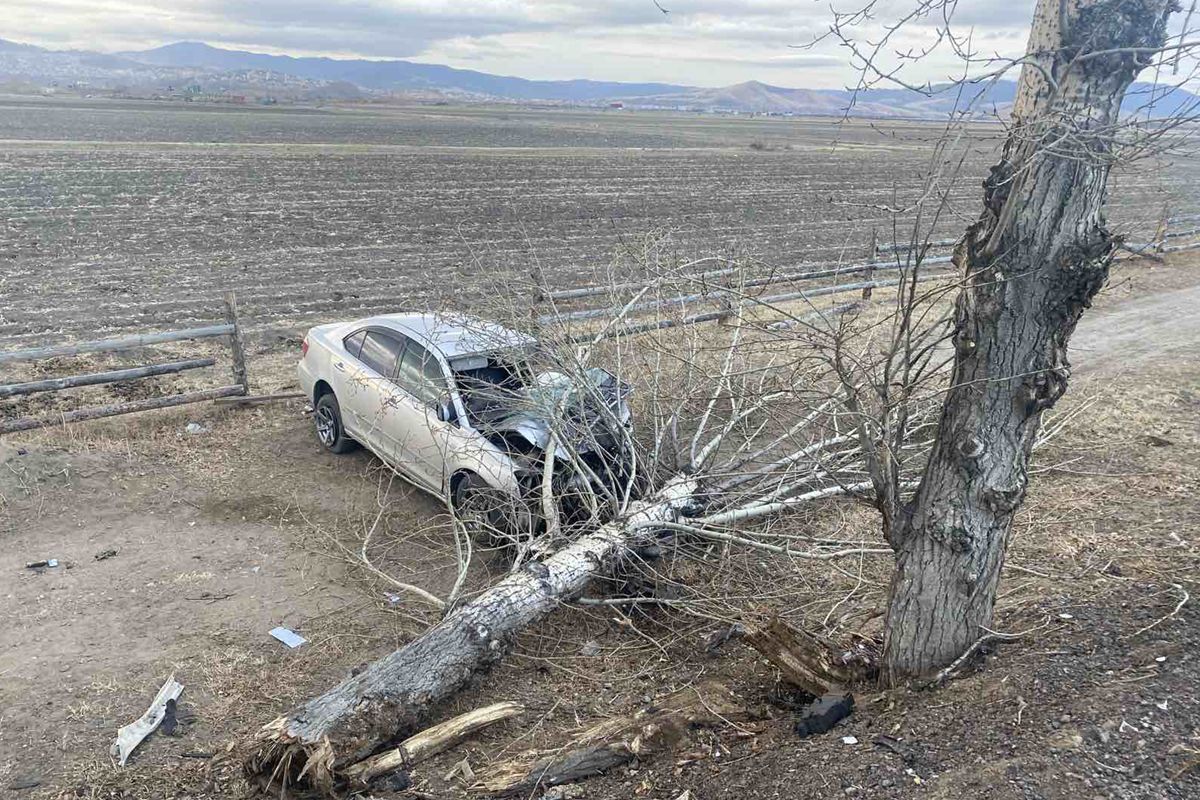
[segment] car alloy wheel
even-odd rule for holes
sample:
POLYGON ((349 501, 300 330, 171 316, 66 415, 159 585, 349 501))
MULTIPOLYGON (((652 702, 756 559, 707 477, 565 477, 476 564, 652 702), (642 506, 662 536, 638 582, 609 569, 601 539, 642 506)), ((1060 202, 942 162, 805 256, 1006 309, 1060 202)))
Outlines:
POLYGON ((338 439, 338 422, 331 407, 327 406, 320 406, 315 413, 315 423, 319 440, 326 448, 332 448, 338 439))

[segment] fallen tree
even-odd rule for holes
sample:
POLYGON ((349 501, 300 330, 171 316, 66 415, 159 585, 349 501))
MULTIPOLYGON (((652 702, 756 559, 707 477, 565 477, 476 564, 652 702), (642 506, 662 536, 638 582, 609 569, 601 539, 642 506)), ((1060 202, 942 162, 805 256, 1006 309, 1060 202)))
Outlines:
POLYGON ((765 412, 794 393, 772 388, 766 379, 776 372, 772 362, 751 370, 739 358, 740 327, 734 331, 713 380, 698 384, 705 395, 694 397, 699 419, 687 442, 678 441, 678 406, 656 424, 657 434, 638 462, 649 475, 670 474, 643 499, 617 498, 618 516, 582 535, 546 533, 567 543, 544 559, 516 560, 511 574, 470 601, 456 607, 422 635, 319 696, 304 703, 261 728, 242 760, 247 777, 260 785, 283 789, 300 787, 330 794, 380 772, 382 762, 373 759, 369 768, 361 765, 385 745, 418 729, 438 702, 462 688, 478 671, 500 658, 515 635, 582 591, 593 577, 610 573, 630 551, 663 535, 691 537, 698 541, 746 543, 797 558, 834 558, 863 551, 853 548, 811 553, 727 533, 735 526, 836 495, 864 491, 870 484, 843 480, 844 475, 861 475, 862 456, 847 436, 830 433, 827 404, 800 415, 793 406, 778 420, 765 412), (769 437, 764 434, 767 421, 780 425, 769 437))
POLYGON ((626 517, 578 540, 543 561, 530 562, 475 599, 457 608, 429 631, 326 692, 263 727, 244 763, 247 775, 258 783, 286 788, 301 785, 331 794, 344 779, 346 769, 367 758, 391 739, 415 730, 434 704, 461 688, 481 667, 499 658, 512 636, 582 590, 593 576, 610 568, 638 536, 676 519, 697 490, 695 479, 682 477, 666 484, 652 499, 637 503, 626 517))

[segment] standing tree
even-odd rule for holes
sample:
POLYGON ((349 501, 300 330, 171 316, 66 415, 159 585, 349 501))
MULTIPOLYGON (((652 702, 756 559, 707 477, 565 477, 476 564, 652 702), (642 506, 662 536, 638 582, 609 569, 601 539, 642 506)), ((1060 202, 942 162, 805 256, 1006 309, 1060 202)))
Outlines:
POLYGON ((890 682, 928 675, 966 652, 990 624, 1012 520, 1026 493, 1029 457, 1043 413, 1065 393, 1069 374, 1067 346, 1078 320, 1107 279, 1115 245, 1103 215, 1109 172, 1117 155, 1120 107, 1130 84, 1163 48, 1174 0, 1039 0, 1002 158, 984 183, 984 210, 957 247, 955 259, 964 281, 956 302, 952 340, 955 354, 952 377, 931 453, 915 497, 904 503, 896 490, 881 493, 887 539, 898 555, 885 624, 884 673, 890 682))

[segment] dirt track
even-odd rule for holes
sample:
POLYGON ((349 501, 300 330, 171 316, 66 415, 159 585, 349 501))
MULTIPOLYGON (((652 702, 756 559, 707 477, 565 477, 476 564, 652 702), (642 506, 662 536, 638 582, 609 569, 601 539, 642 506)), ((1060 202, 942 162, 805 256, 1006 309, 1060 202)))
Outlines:
MULTIPOLYGON (((1192 286, 1165 290, 1108 304, 1085 315, 1070 346, 1072 362, 1083 370, 1088 371, 1105 368, 1117 373, 1189 355, 1193 358, 1200 347, 1200 283, 1192 286)), ((1195 279, 1200 280, 1200 264, 1184 268, 1196 270, 1195 279)))

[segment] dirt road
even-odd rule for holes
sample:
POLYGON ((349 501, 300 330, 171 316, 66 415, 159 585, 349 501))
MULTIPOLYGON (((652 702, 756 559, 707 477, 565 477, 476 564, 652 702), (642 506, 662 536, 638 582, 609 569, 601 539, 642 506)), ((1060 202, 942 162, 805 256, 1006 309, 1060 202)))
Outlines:
POLYGON ((1092 371, 1103 368, 1107 371, 1123 372, 1182 357, 1196 358, 1200 342, 1200 266, 1196 266, 1194 276, 1197 284, 1107 303, 1085 315, 1070 345, 1071 361, 1079 370, 1092 371))

